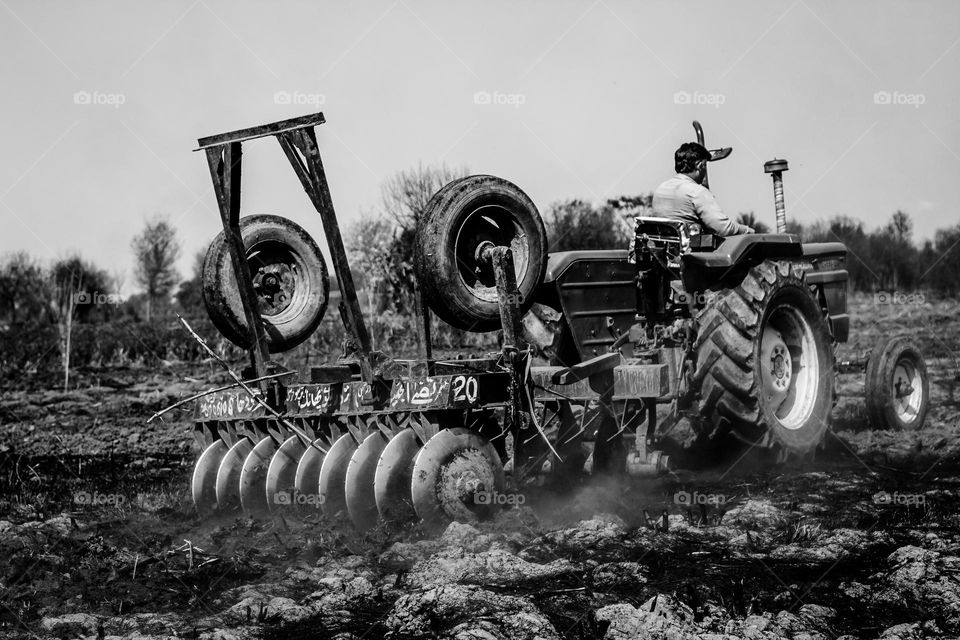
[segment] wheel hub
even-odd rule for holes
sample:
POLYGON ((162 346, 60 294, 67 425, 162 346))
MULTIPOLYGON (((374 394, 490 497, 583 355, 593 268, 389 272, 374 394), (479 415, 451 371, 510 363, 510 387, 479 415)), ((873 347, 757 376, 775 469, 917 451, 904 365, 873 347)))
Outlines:
POLYGON ((503 491, 505 484, 503 468, 495 448, 482 436, 464 427, 454 427, 440 431, 427 442, 417 455, 412 475, 411 490, 415 510, 427 527, 434 528, 444 526, 452 520, 467 522, 489 517, 498 507, 497 495, 503 491))
POLYGON ((493 302, 497 301, 494 271, 489 259, 489 250, 497 246, 508 246, 513 252, 515 270, 519 284, 525 272, 529 253, 525 238, 508 210, 497 206, 484 206, 471 213, 465 221, 456 238, 454 248, 458 269, 463 280, 476 297, 493 302))
POLYGON ((773 381, 775 386, 782 389, 788 388, 791 376, 791 368, 792 366, 790 356, 785 344, 781 341, 774 346, 771 364, 773 375, 773 381))
POLYGON ((921 384, 918 371, 908 362, 902 361, 897 363, 894 372, 892 389, 894 400, 894 408, 898 416, 905 421, 913 420, 918 413, 922 398, 921 384))
POLYGON ((483 453, 476 449, 466 449, 461 451, 446 465, 440 471, 437 491, 441 504, 455 512, 459 510, 455 505, 460 504, 470 511, 476 511, 479 505, 482 511, 483 505, 489 504, 485 487, 494 483, 489 464, 483 453))
POLYGON ((772 402, 774 406, 779 406, 785 400, 790 388, 792 378, 793 362, 788 348, 780 332, 768 326, 763 332, 761 360, 765 370, 763 390, 768 400, 772 402))
POLYGON ((476 498, 479 493, 485 492, 485 486, 480 478, 472 474, 462 476, 456 479, 456 492, 460 501, 467 505, 472 505, 477 504, 476 498))
POLYGON ((261 313, 265 315, 276 315, 288 308, 293 300, 296 287, 296 277, 293 269, 288 264, 274 264, 260 268, 253 277, 254 289, 258 295, 261 313))
POLYGON ((807 423, 817 401, 820 379, 820 362, 812 328, 800 310, 791 304, 782 304, 771 311, 766 321, 761 337, 759 366, 760 372, 762 401, 782 427, 791 430, 800 429, 807 423))

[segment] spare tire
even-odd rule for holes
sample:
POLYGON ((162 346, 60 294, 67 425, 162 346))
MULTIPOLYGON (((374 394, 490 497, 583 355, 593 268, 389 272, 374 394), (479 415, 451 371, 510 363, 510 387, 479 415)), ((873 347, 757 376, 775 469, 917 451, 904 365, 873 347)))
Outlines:
MULTIPOLYGON (((256 301, 266 332, 268 349, 272 353, 288 350, 307 340, 322 320, 329 298, 329 281, 324 258, 317 245, 306 231, 286 218, 270 215, 255 215, 240 219, 240 229, 256 295, 256 301)), ((251 338, 225 236, 222 230, 209 246, 204 261, 202 279, 202 298, 212 322, 225 337, 242 348, 250 348, 251 338)))
POLYGON ((500 329, 499 304, 492 265, 480 258, 478 249, 485 244, 511 247, 520 299, 520 313, 526 313, 532 304, 534 291, 543 280, 547 261, 546 233, 537 207, 519 187, 498 177, 487 175, 474 175, 450 182, 437 192, 428 203, 421 218, 416 238, 414 267, 420 287, 430 308, 443 320, 459 329, 481 332, 500 329))

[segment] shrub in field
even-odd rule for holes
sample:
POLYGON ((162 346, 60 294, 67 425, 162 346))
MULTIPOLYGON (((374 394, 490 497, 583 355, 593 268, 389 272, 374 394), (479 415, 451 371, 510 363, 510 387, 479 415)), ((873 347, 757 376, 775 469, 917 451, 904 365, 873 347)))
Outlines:
POLYGON ((41 372, 47 373, 58 370, 61 364, 60 355, 57 347, 59 338, 57 328, 51 323, 21 322, 16 324, 8 324, 0 326, 0 384, 9 385, 41 372))

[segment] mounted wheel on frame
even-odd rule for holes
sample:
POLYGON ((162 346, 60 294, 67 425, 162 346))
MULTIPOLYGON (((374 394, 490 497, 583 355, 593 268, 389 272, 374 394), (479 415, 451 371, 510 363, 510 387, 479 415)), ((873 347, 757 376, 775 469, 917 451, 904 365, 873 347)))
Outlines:
POLYGON ((533 293, 544 277, 547 261, 546 233, 538 210, 528 196, 515 185, 503 179, 487 175, 474 175, 450 182, 438 191, 427 204, 416 235, 414 267, 418 282, 433 311, 446 322, 462 330, 484 332, 500 328, 500 310, 493 266, 481 256, 485 247, 503 246, 511 248, 520 300, 520 314, 525 313, 533 303, 533 293))
MULTIPOLYGON (((240 218, 240 229, 256 295, 256 304, 264 324, 269 352, 275 353, 289 350, 309 338, 323 318, 329 295, 329 284, 326 265, 322 253, 306 231, 288 219, 272 215, 256 215, 240 218)), ((211 320, 219 331, 233 343, 243 348, 250 347, 250 333, 245 316, 225 234, 222 230, 210 244, 204 260, 202 278, 202 297, 211 320)))

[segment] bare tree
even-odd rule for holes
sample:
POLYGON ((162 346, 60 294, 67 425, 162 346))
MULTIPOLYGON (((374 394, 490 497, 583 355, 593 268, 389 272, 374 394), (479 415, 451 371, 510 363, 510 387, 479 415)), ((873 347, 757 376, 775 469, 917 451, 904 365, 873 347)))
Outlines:
POLYGON ((181 253, 181 246, 174 229, 166 218, 159 216, 147 221, 143 231, 135 237, 132 243, 136 264, 134 273, 137 282, 143 289, 147 301, 146 320, 150 320, 152 307, 168 300, 174 287, 180 279, 175 264, 181 253))
POLYGON ((109 278, 104 272, 84 260, 77 254, 57 261, 51 267, 48 279, 49 283, 48 304, 57 326, 64 377, 63 382, 65 392, 68 388, 69 380, 72 334, 75 320, 97 316, 98 311, 102 312, 99 297, 105 295, 109 284, 109 278))
POLYGON ((352 251, 353 264, 360 264, 365 281, 375 289, 380 309, 388 306, 400 311, 410 311, 414 294, 413 257, 416 229, 431 197, 449 182, 468 175, 467 168, 451 169, 445 165, 435 166, 418 165, 415 169, 400 171, 381 184, 381 204, 374 213, 365 217, 351 230, 348 242, 352 251), (376 253, 362 257, 358 253, 376 253))
POLYGON ((433 194, 449 182, 469 175, 466 168, 451 169, 444 164, 437 166, 424 166, 420 164, 415 168, 398 172, 386 180, 381 186, 381 212, 402 229, 414 229, 433 194))
POLYGON ((903 243, 910 243, 912 239, 913 223, 908 213, 898 209, 893 215, 885 230, 897 241, 903 243))
POLYGON ((206 254, 206 248, 195 253, 190 278, 182 281, 175 295, 176 300, 185 313, 199 316, 204 313, 204 307, 202 299, 202 286, 203 270, 206 254))

